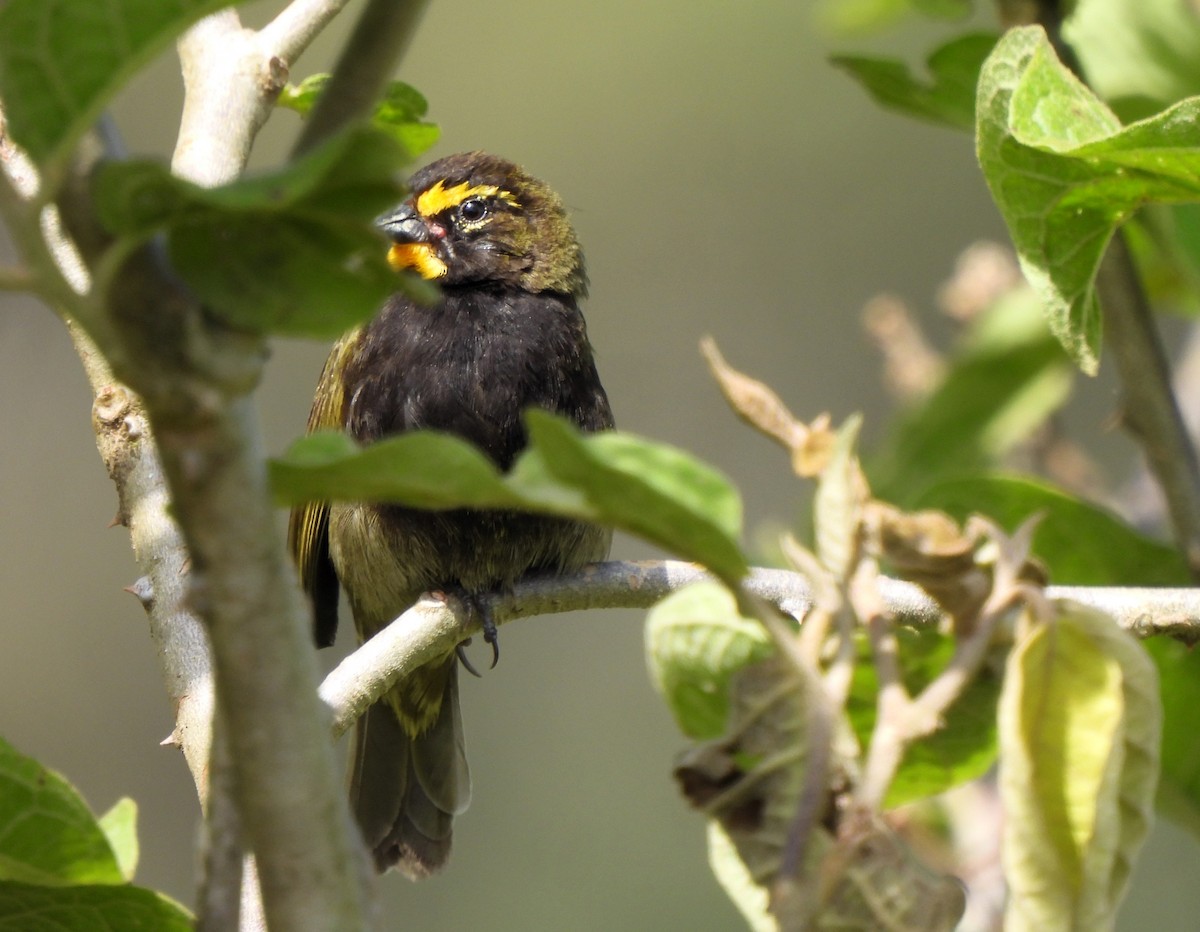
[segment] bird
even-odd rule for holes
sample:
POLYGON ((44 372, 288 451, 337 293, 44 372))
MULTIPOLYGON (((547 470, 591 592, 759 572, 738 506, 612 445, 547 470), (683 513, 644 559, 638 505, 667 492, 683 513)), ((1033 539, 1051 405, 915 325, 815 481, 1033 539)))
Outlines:
MULTIPOLYGON (((387 262, 398 272, 412 272, 438 285, 439 298, 423 304, 397 289, 373 318, 336 341, 319 376, 307 430, 341 430, 361 445, 421 428, 449 433, 475 444, 500 470, 508 470, 528 442, 521 414, 531 407, 562 415, 587 433, 613 429, 613 412, 598 374, 580 303, 588 291, 582 251, 562 200, 554 190, 511 161, 478 150, 441 158, 412 175, 405 200, 376 221, 388 240, 387 262)), ((337 628, 339 588, 345 592, 360 641, 377 633, 427 592, 460 595, 482 615, 484 635, 499 658, 495 630, 483 597, 534 573, 565 574, 608 556, 612 530, 582 521, 511 511, 459 509, 432 511, 379 502, 316 502, 292 509, 288 539, 302 585, 312 600, 315 642, 331 645, 337 628)), ((443 868, 449 856, 454 818, 466 808, 472 792, 459 703, 458 656, 473 674, 460 647, 397 683, 357 724, 350 773, 350 805, 379 872, 394 868, 415 881, 443 868)))

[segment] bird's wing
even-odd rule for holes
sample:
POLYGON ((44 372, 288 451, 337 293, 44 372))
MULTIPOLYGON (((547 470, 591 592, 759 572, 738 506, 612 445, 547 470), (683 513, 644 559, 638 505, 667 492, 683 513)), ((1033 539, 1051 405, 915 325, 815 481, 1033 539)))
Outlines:
MULTIPOLYGON (((330 506, 328 502, 310 502, 292 509, 288 529, 288 546, 296 566, 302 587, 311 597, 314 615, 314 638, 319 647, 332 645, 336 633, 339 584, 329 553, 328 527, 330 506)), ((344 391, 342 375, 346 361, 360 333, 356 328, 334 344, 322 370, 307 424, 307 433, 341 429, 344 391)))

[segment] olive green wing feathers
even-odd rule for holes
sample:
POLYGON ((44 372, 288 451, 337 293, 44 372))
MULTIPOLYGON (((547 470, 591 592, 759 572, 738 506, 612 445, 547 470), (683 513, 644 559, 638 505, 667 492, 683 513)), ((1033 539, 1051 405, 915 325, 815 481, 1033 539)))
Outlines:
MULTIPOLYGON (((288 529, 288 547, 297 568, 301 585, 311 598, 314 615, 314 638, 319 647, 332 645, 336 633, 339 584, 330 556, 328 531, 330 506, 328 502, 310 502, 292 509, 288 529)), ((342 374, 347 360, 354 348, 359 332, 355 329, 334 344, 322 370, 307 424, 307 433, 325 430, 340 430, 343 426, 342 413, 344 397, 342 374)))

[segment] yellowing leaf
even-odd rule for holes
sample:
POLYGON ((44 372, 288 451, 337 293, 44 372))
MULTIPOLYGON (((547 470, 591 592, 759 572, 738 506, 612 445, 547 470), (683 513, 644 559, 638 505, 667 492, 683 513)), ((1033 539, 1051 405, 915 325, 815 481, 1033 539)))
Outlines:
POLYGON ((1004 863, 1011 894, 1004 927, 1012 932, 1048 929, 1098 930, 1111 928, 1134 858, 1149 828, 1156 782, 1162 716, 1154 667, 1141 647, 1106 614, 1063 601, 1053 622, 1035 626, 1010 655, 1000 702, 1001 795, 1005 808, 1004 863))

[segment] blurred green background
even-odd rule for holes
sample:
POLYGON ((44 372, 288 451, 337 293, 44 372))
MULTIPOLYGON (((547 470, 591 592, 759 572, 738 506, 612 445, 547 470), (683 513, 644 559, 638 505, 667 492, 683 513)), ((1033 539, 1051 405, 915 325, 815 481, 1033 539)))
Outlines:
MULTIPOLYGON (((543 0, 506 4, 462 0, 433 4, 400 75, 425 93, 444 136, 434 155, 483 147, 521 162, 564 194, 587 252, 593 292, 585 312, 620 427, 683 446, 727 471, 745 492, 748 528, 793 520, 803 496, 780 453, 739 426, 724 406, 695 348, 701 335, 714 334, 731 363, 768 381, 799 415, 867 413, 867 437, 878 436, 888 411, 877 358, 858 321, 863 303, 884 289, 905 298, 936 333, 945 329, 929 306, 960 250, 975 239, 1005 235, 975 164, 970 138, 885 114, 825 59, 833 51, 888 51, 915 61, 952 29, 915 24, 878 41, 821 36, 810 4, 691 2, 572 4, 543 0)), ((685 809, 670 780, 671 761, 684 744, 645 676, 639 615, 613 612, 540 619, 506 627, 502 664, 480 681, 465 678, 463 705, 476 790, 472 808, 456 827, 455 853, 446 874, 419 886, 390 875, 381 881, 384 914, 418 929, 738 929, 740 920, 707 871, 703 821, 685 809)), ((0 295, 0 522, 5 615, 0 653, 0 734, 76 782, 97 811, 130 794, 141 806, 141 882, 191 901, 197 810, 190 780, 178 753, 157 747, 173 721, 139 605, 120 590, 136 576, 124 530, 106 530, 116 499, 92 445, 89 391, 59 321, 31 301, 0 295)), ((1156 831, 1122 915, 1124 928, 1193 929, 1200 906, 1200 887, 1179 882, 1193 872, 1197 848, 1169 826, 1156 831)), ((271 451, 279 451, 302 430, 325 346, 279 340, 260 397, 271 451)), ((169 155, 178 119, 182 85, 170 54, 137 80, 113 108, 132 153, 169 155)), ((1103 374, 1073 414, 1089 433, 1101 431, 1113 405, 1111 384, 1103 374)), ((274 164, 298 126, 294 114, 278 113, 265 130, 254 164, 274 164)), ((293 77, 328 69, 348 18, 298 62, 293 77)), ((257 3, 244 10, 248 23, 263 23, 281 4, 257 3)), ((635 541, 618 539, 614 557, 654 556, 635 541)), ((1130 450, 1121 438, 1108 441, 1118 458, 1130 450)))

